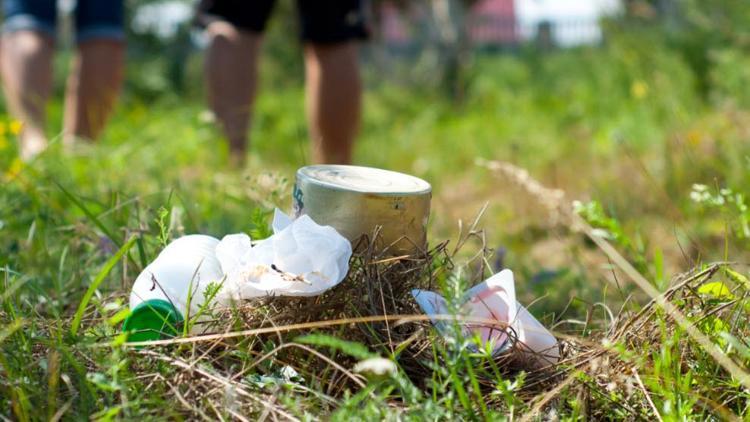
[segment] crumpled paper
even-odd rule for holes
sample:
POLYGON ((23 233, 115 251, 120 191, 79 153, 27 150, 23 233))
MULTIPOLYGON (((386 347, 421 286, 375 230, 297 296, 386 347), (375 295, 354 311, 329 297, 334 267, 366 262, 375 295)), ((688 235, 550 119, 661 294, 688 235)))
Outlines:
MULTIPOLYGON (((512 271, 506 269, 466 292, 458 312, 462 316, 470 318, 498 321, 497 327, 479 322, 459 322, 465 337, 470 337, 477 334, 484 344, 489 343, 494 356, 505 351, 513 345, 501 324, 508 324, 521 344, 519 350, 534 353, 539 363, 546 365, 557 363, 560 357, 557 340, 528 310, 516 301, 515 285, 512 271)), ((428 316, 447 315, 451 313, 446 300, 437 293, 415 289, 412 294, 419 305, 428 316)), ((450 327, 446 325, 448 321, 431 318, 432 322, 446 338, 451 334, 450 327)))
POLYGON ((272 225, 274 235, 253 245, 250 237, 245 234, 234 234, 225 236, 216 248, 216 254, 226 278, 222 289, 217 296, 217 301, 228 302, 267 296, 313 296, 318 295, 335 286, 343 280, 349 270, 348 265, 352 250, 350 242, 331 227, 318 225, 308 216, 304 215, 295 220, 276 209, 272 225))

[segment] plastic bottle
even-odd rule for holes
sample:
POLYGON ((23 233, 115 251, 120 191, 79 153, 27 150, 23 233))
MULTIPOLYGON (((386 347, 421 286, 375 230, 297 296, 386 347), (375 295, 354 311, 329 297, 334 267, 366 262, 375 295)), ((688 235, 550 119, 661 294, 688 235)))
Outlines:
POLYGON ((221 282, 223 275, 220 265, 215 255, 215 250, 219 240, 213 237, 204 235, 188 235, 177 239, 167 245, 154 261, 145 268, 137 278, 133 286, 130 297, 131 314, 123 323, 123 331, 130 332, 129 341, 146 341, 175 336, 181 332, 184 321, 198 314, 205 300, 204 294, 207 286, 213 282, 221 282))

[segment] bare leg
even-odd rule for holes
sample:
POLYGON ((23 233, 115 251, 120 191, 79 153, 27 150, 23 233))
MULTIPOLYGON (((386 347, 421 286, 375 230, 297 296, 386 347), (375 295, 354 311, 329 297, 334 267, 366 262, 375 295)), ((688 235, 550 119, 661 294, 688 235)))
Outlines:
POLYGON ((21 135, 20 154, 22 159, 29 160, 46 148, 47 140, 44 132, 46 115, 45 111, 46 103, 51 93, 52 85, 52 61, 54 44, 52 38, 39 32, 23 30, 2 35, 0 50, 0 69, 2 74, 6 96, 11 113, 24 124, 21 135))
POLYGON ((313 143, 313 158, 316 163, 351 163, 353 142, 359 128, 361 104, 361 85, 358 66, 356 46, 353 42, 333 45, 306 44, 305 48, 306 90, 307 111, 309 128, 313 143))
POLYGON ((227 22, 213 22, 206 28, 210 38, 210 42, 206 57, 205 68, 208 102, 210 107, 216 116, 229 143, 231 159, 234 164, 240 164, 244 162, 247 149, 247 141, 250 116, 256 91, 257 71, 257 60, 260 49, 262 37, 256 33, 240 30, 227 22))
POLYGON ((76 138, 95 139, 100 134, 113 110, 120 91, 123 77, 125 46, 123 41, 104 39, 97 39, 83 42, 79 45, 72 69, 67 82, 65 106, 64 131, 64 142, 69 146, 76 138))

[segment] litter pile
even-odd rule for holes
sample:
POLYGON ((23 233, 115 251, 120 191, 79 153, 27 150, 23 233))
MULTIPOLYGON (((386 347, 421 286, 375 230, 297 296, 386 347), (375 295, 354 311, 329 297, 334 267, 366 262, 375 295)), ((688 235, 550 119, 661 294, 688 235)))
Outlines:
MULTIPOLYGON (((608 311, 601 324, 594 321, 581 332, 576 328, 559 341, 517 301, 512 271, 504 270, 482 282, 480 269, 473 288, 449 298, 437 293, 453 271, 452 259, 461 245, 449 253, 444 242, 427 251, 420 239, 420 224, 425 222, 403 199, 407 192, 384 194, 390 230, 381 230, 382 214, 352 218, 351 207, 364 214, 383 208, 362 206, 357 191, 346 190, 351 205, 342 213, 340 200, 316 201, 310 186, 296 186, 294 197, 298 219, 275 213, 272 237, 256 242, 243 234, 225 236, 222 240, 202 235, 185 236, 170 243, 136 280, 131 298, 132 313, 125 325, 130 341, 175 337, 180 333, 215 333, 186 339, 192 345, 166 354, 154 349, 140 349, 142 355, 180 369, 168 375, 167 384, 180 386, 179 399, 194 418, 214 402, 225 402, 231 397, 233 409, 243 414, 260 411, 291 420, 287 405, 277 403, 280 388, 295 388, 322 410, 331 410, 351 386, 364 387, 364 379, 348 370, 370 362, 340 351, 348 343, 325 343, 334 337, 367 345, 369 349, 394 358, 413 384, 428 391, 436 384, 467 380, 466 374, 452 371, 470 371, 478 384, 456 386, 481 394, 487 406, 556 419, 555 409, 574 409, 585 419, 599 420, 617 414, 624 420, 649 419, 656 412, 647 387, 653 381, 639 375, 639 369, 658 366, 657 352, 633 356, 629 351, 677 350, 674 372, 695 365, 712 365, 688 386, 703 400, 695 405, 726 420, 744 411, 743 386, 728 372, 722 369, 653 301, 643 307, 623 307, 618 315, 608 311), (314 345, 331 348, 324 353, 307 346, 299 335, 312 332, 331 335, 314 345), (331 205, 329 218, 323 226, 310 206, 331 205), (412 242, 392 228, 409 226, 419 241, 412 242), (460 348, 460 367, 448 352, 460 348), (355 240, 351 234, 364 233, 355 240), (509 406, 506 393, 513 396, 509 406)), ((743 352, 747 346, 736 342, 749 336, 748 325, 736 323, 746 318, 746 298, 750 296, 750 282, 725 262, 702 267, 674 278, 663 296, 714 340, 743 352)), ((148 371, 145 359, 133 362, 148 371)), ((527 184, 528 177, 521 173, 517 180, 527 184)), ((534 184, 531 194, 540 192, 534 184)))
POLYGON ((434 292, 436 275, 432 273, 434 260, 447 258, 442 244, 430 251, 423 251, 425 227, 429 210, 429 184, 413 177, 380 170, 346 166, 315 166, 300 170, 294 196, 298 218, 293 218, 276 209, 272 225, 274 235, 255 242, 245 234, 229 234, 220 240, 206 235, 187 235, 170 243, 136 280, 130 298, 131 314, 123 326, 131 341, 137 342, 174 337, 181 333, 201 334, 225 330, 221 322, 237 311, 244 315, 242 330, 340 318, 382 317, 357 330, 336 330, 336 335, 373 346, 396 342, 403 345, 402 361, 414 360, 410 370, 419 371, 429 350, 426 346, 436 340, 450 344, 467 338, 473 351, 488 350, 491 359, 515 361, 514 370, 531 370, 553 366, 561 357, 560 346, 554 336, 516 300, 513 272, 504 270, 472 288, 456 301, 451 301, 434 292), (394 327, 390 317, 427 314, 423 321, 394 327), (437 330, 441 337, 428 336, 427 319, 437 330), (310 215, 316 215, 331 225, 319 225, 310 215), (320 207, 332 208, 327 219, 320 207), (327 195, 330 200, 322 202, 313 198, 327 195), (338 193, 345 196, 346 202, 337 201, 338 193))
POLYGON ((295 220, 276 209, 273 224, 274 235, 254 245, 247 234, 233 234, 225 236, 221 241, 207 235, 188 235, 175 240, 164 249, 153 263, 147 266, 134 283, 130 298, 131 316, 125 323, 124 330, 133 332, 130 336, 138 341, 159 338, 171 331, 176 334, 176 324, 196 318, 192 333, 204 332, 204 324, 197 323, 219 308, 228 308, 250 299, 274 296, 317 296, 339 284, 347 274, 352 253, 351 244, 331 227, 318 225, 306 214, 295 220))

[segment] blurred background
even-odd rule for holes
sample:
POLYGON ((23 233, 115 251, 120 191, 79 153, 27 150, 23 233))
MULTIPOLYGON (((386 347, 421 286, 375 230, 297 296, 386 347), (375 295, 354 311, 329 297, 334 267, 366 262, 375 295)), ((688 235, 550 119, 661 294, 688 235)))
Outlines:
MULTIPOLYGON (((429 69, 415 69, 414 79, 435 82, 435 77, 450 78, 446 73, 457 72, 452 66, 467 66, 475 53, 488 54, 512 53, 531 48, 545 49, 598 45, 603 41, 602 18, 619 15, 623 6, 616 0, 552 1, 547 0, 397 1, 376 0, 369 3, 369 27, 373 37, 363 53, 366 65, 380 65, 371 75, 373 81, 380 79, 386 80, 406 76, 397 72, 383 72, 399 62, 405 70, 418 62, 429 69), (438 64, 441 73, 430 77, 438 64)), ((192 30, 190 25, 193 15, 193 1, 136 0, 130 2, 131 26, 131 51, 142 58, 160 56, 165 50, 174 52, 170 57, 160 57, 162 85, 170 85, 173 90, 184 90, 186 81, 194 82, 191 69, 183 66, 185 60, 205 47, 206 39, 200 31, 192 30)), ((280 1, 268 37, 272 59, 285 66, 296 65, 297 74, 302 71, 296 32, 288 30, 298 25, 292 1, 280 1)), ((149 82, 133 78, 133 83, 148 91, 149 82)), ((70 9, 74 0, 68 0, 63 10, 70 9)), ((149 83, 156 85, 156 77, 149 83)), ((460 90, 459 86, 449 87, 460 90)))
MULTIPOLYGON (((750 3, 734 0, 414 0, 370 1, 372 39, 359 50, 366 87, 362 130, 356 146, 355 163, 409 172, 432 182, 434 192, 430 237, 433 245, 458 233, 458 221, 471 222, 485 203, 489 204, 479 226, 487 229, 486 246, 497 251, 498 266, 514 267, 531 296, 546 295, 542 306, 561 311, 572 297, 594 297, 616 277, 608 263, 581 237, 558 226, 534 199, 476 165, 477 159, 507 161, 524 168, 546 185, 566 191, 568 200, 580 199, 579 210, 651 278, 662 285, 675 273, 711 259, 747 260, 750 235, 746 197, 750 176, 750 3)), ((3 233, 0 266, 9 262, 41 275, 56 271, 56 264, 39 265, 65 246, 90 259, 102 259, 99 228, 80 223, 87 217, 47 181, 58 180, 116 231, 154 231, 160 207, 169 210, 176 231, 218 234, 252 229, 251 214, 267 215, 274 205, 288 207, 295 168, 309 163, 309 144, 304 114, 303 66, 293 0, 279 0, 266 34, 248 165, 242 172, 227 168, 227 152, 203 99, 202 60, 206 36, 192 26, 193 1, 129 0, 128 5, 128 60, 124 95, 100 143, 72 156, 53 149, 23 171, 9 145, 0 155, 7 182, 0 192, 0 229, 3 233), (36 236, 28 236, 29 225, 36 225, 36 236)), ((61 132, 63 83, 71 53, 70 19, 63 24, 56 62, 56 95, 49 112, 49 137, 61 132)), ((70 10, 72 2, 65 0, 62 9, 70 10)))

